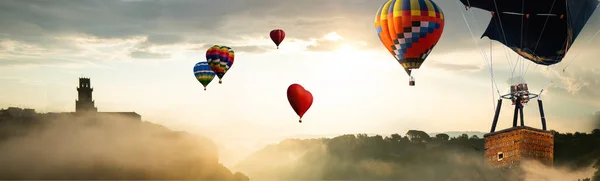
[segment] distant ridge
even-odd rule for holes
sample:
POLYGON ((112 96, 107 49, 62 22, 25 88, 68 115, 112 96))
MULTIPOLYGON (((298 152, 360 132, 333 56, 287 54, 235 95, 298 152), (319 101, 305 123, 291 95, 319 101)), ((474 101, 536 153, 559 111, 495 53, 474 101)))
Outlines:
MULTIPOLYGON (((448 137, 457 137, 463 134, 467 134, 470 137, 474 135, 476 135, 480 138, 483 138, 483 135, 487 133, 486 132, 474 131, 448 131, 446 132, 441 132, 448 135, 450 136, 448 137)), ((434 136, 441 133, 438 132, 434 132, 432 133, 427 133, 432 137, 436 137, 434 136)))

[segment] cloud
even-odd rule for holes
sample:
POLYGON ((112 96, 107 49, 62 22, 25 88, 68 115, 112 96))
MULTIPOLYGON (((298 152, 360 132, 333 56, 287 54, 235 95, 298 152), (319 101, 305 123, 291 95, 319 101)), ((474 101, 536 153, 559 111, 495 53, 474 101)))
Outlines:
POLYGON ((339 48, 342 43, 336 42, 338 41, 322 40, 316 40, 314 45, 309 45, 307 48, 307 50, 317 52, 326 52, 333 51, 339 48))
POLYGON ((149 35, 147 38, 147 42, 152 44, 163 45, 174 44, 179 43, 184 41, 183 37, 178 35, 166 35, 152 34, 154 35, 149 35))
POLYGON ((130 55, 132 58, 141 59, 165 59, 170 58, 170 56, 169 54, 161 53, 156 53, 145 51, 138 50, 131 52, 130 55))
POLYGON ((68 59, 56 58, 47 58, 43 59, 39 57, 22 57, 24 58, 16 59, 8 59, 0 58, 0 66, 40 66, 63 67, 63 68, 72 67, 82 67, 88 65, 93 65, 93 63, 85 61, 68 59))
POLYGON ((0 82, 6 81, 9 82, 16 82, 24 84, 36 86, 43 85, 49 85, 50 83, 51 82, 40 80, 34 80, 18 77, 11 77, 8 76, 4 77, 0 77, 0 82))
POLYGON ((312 40, 313 44, 307 46, 307 50, 317 52, 325 52, 334 51, 345 45, 355 47, 359 46, 363 46, 365 43, 363 42, 348 40, 343 37, 336 32, 331 32, 326 34, 322 37, 317 39, 312 40))
POLYGON ((244 46, 236 46, 231 48, 237 53, 245 52, 250 53, 263 53, 272 50, 275 45, 271 46, 259 45, 246 45, 244 46))
POLYGON ((593 69, 588 69, 581 67, 571 67, 569 72, 555 71, 551 73, 556 77, 558 83, 563 86, 555 86, 552 88, 560 88, 564 90, 572 95, 580 95, 582 98, 594 100, 600 100, 600 93, 597 91, 600 90, 600 79, 597 78, 600 77, 600 71, 593 69))
MULTIPOLYGON (((249 45, 244 45, 228 46, 233 49, 236 54, 239 53, 262 53, 274 50, 277 47, 273 44, 266 45, 260 44, 247 44, 249 45)), ((213 44, 203 44, 201 45, 193 44, 193 46, 189 49, 194 51, 198 51, 202 53, 206 52, 207 49, 215 45, 213 44)))
MULTIPOLYGON (((0 2, 0 39, 33 45, 50 49, 70 50, 67 54, 86 52, 86 57, 98 57, 98 61, 107 60, 125 60, 142 57, 173 57, 181 51, 166 51, 148 50, 157 47, 176 49, 184 46, 188 48, 206 44, 227 44, 233 47, 239 46, 239 52, 261 53, 265 51, 262 47, 241 42, 246 37, 257 39, 267 36, 270 30, 278 28, 284 29, 287 35, 284 44, 291 40, 312 41, 320 35, 335 32, 344 37, 340 44, 358 43, 365 49, 385 50, 378 38, 373 27, 375 12, 383 3, 364 0, 292 1, 266 0, 240 1, 233 0, 205 1, 187 0, 173 1, 145 0, 141 1, 107 0, 98 1, 90 0, 73 1, 65 0, 44 1, 22 0, 8 0, 0 2), (111 50, 103 50, 104 54, 99 53, 89 54, 91 45, 63 41, 60 37, 81 37, 117 40, 125 42, 142 37, 142 41, 126 46, 113 45, 111 50)), ((433 54, 477 49, 463 19, 463 12, 473 31, 473 35, 482 48, 487 46, 480 43, 488 41, 479 38, 487 25, 491 15, 486 12, 473 10, 465 11, 460 2, 435 0, 446 16, 443 36, 434 49, 433 54)), ((315 51, 323 51, 335 49, 339 44, 323 40, 318 40, 307 49, 315 51)), ((0 51, 6 51, 6 46, 1 46, 0 51)), ((581 36, 594 33, 585 31, 581 36)), ((51 56, 61 56, 56 53, 51 56)))
MULTIPOLYGON (((258 0, 250 2, 229 0, 217 1, 126 1, 114 0, 96 1, 88 0, 78 1, 58 0, 50 2, 23 0, 10 0, 0 2, 0 24, 7 25, 0 27, 0 32, 14 36, 47 36, 85 34, 102 38, 126 38, 136 36, 149 36, 149 42, 178 42, 184 39, 204 38, 221 39, 235 39, 242 36, 250 36, 267 34, 273 28, 283 28, 290 37, 307 40, 318 34, 337 31, 341 34, 351 34, 356 40, 367 40, 367 43, 380 46, 374 31, 373 22, 374 12, 382 3, 360 0, 351 0, 309 1, 292 1, 258 0)), ((442 6, 448 6, 453 9, 454 3, 438 2, 442 6)), ((448 10, 447 15, 455 14, 448 10)), ((449 31, 452 35, 457 31, 449 31)))
POLYGON ((96 66, 97 61, 108 60, 121 59, 118 52, 127 51, 126 47, 131 44, 130 40, 111 40, 97 39, 86 37, 57 37, 55 38, 42 38, 37 42, 48 42, 46 43, 38 43, 25 40, 14 40, 0 39, 0 44, 3 48, 0 52, 0 65, 13 67, 17 66, 42 66, 67 67, 77 68, 89 66, 96 66))
POLYGON ((432 62, 428 64, 433 67, 441 68, 445 70, 452 71, 477 71, 482 70, 482 67, 478 66, 479 65, 464 64, 460 64, 444 63, 437 61, 432 61, 432 62))

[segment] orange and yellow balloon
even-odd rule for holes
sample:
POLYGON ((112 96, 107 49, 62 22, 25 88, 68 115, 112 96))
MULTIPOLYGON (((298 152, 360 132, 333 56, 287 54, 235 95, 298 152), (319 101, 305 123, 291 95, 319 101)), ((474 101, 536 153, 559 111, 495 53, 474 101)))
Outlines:
POLYGON ((387 49, 403 67, 411 78, 410 85, 414 87, 414 81, 411 75, 413 69, 418 69, 425 60, 439 40, 442 34, 444 26, 444 16, 442 11, 432 0, 388 0, 377 12, 375 19, 375 27, 380 40, 387 49))

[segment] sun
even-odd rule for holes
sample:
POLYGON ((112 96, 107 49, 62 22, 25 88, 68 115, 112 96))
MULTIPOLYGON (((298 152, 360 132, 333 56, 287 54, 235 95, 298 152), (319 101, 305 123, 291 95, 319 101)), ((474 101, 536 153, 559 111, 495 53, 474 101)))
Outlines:
POLYGON ((339 45, 339 46, 335 52, 336 52, 336 54, 346 57, 347 56, 351 57, 357 54, 359 50, 357 50, 354 46, 347 44, 341 44, 343 45, 339 45))

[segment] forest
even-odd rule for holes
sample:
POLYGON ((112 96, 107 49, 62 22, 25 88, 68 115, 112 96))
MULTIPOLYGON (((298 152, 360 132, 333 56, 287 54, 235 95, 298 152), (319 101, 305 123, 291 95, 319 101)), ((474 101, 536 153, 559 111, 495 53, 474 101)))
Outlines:
POLYGON ((411 130, 404 134, 393 134, 388 136, 359 134, 348 134, 331 138, 309 139, 288 139, 276 144, 268 145, 231 168, 239 172, 233 172, 219 163, 218 152, 214 142, 206 138, 184 132, 173 131, 158 124, 121 117, 60 114, 53 115, 36 113, 31 110, 16 109, 12 111, 0 110, 0 164, 0 179, 15 180, 69 179, 138 180, 153 179, 186 180, 277 180, 390 180, 455 181, 476 180, 486 181, 515 180, 546 180, 550 178, 561 180, 571 180, 600 181, 600 128, 590 132, 560 133, 554 130, 555 140, 554 167, 548 168, 534 162, 528 162, 520 169, 505 170, 489 168, 483 160, 483 139, 476 135, 463 134, 455 137, 442 133, 431 136, 424 131, 411 130), (560 179, 566 176, 570 179, 560 179))
MULTIPOLYGON (((429 135, 423 131, 417 130, 410 130, 403 137, 399 134, 394 134, 387 136, 359 134, 349 134, 332 138, 310 139, 289 139, 276 144, 270 145, 248 157, 233 168, 244 172, 254 179, 307 180, 446 180, 545 180, 552 177, 555 179, 566 174, 551 171, 555 168, 546 168, 535 162, 529 162, 520 169, 496 169, 490 168, 485 164, 483 156, 484 146, 484 140, 476 135, 470 137, 466 134, 451 138, 446 134, 429 135), (537 172, 531 174, 524 172, 537 172)), ((555 139, 555 150, 554 167, 561 168, 560 172, 575 173, 582 170, 591 170, 588 176, 584 174, 575 179, 600 181, 600 130, 596 129, 589 133, 561 133, 554 131, 555 139)))

